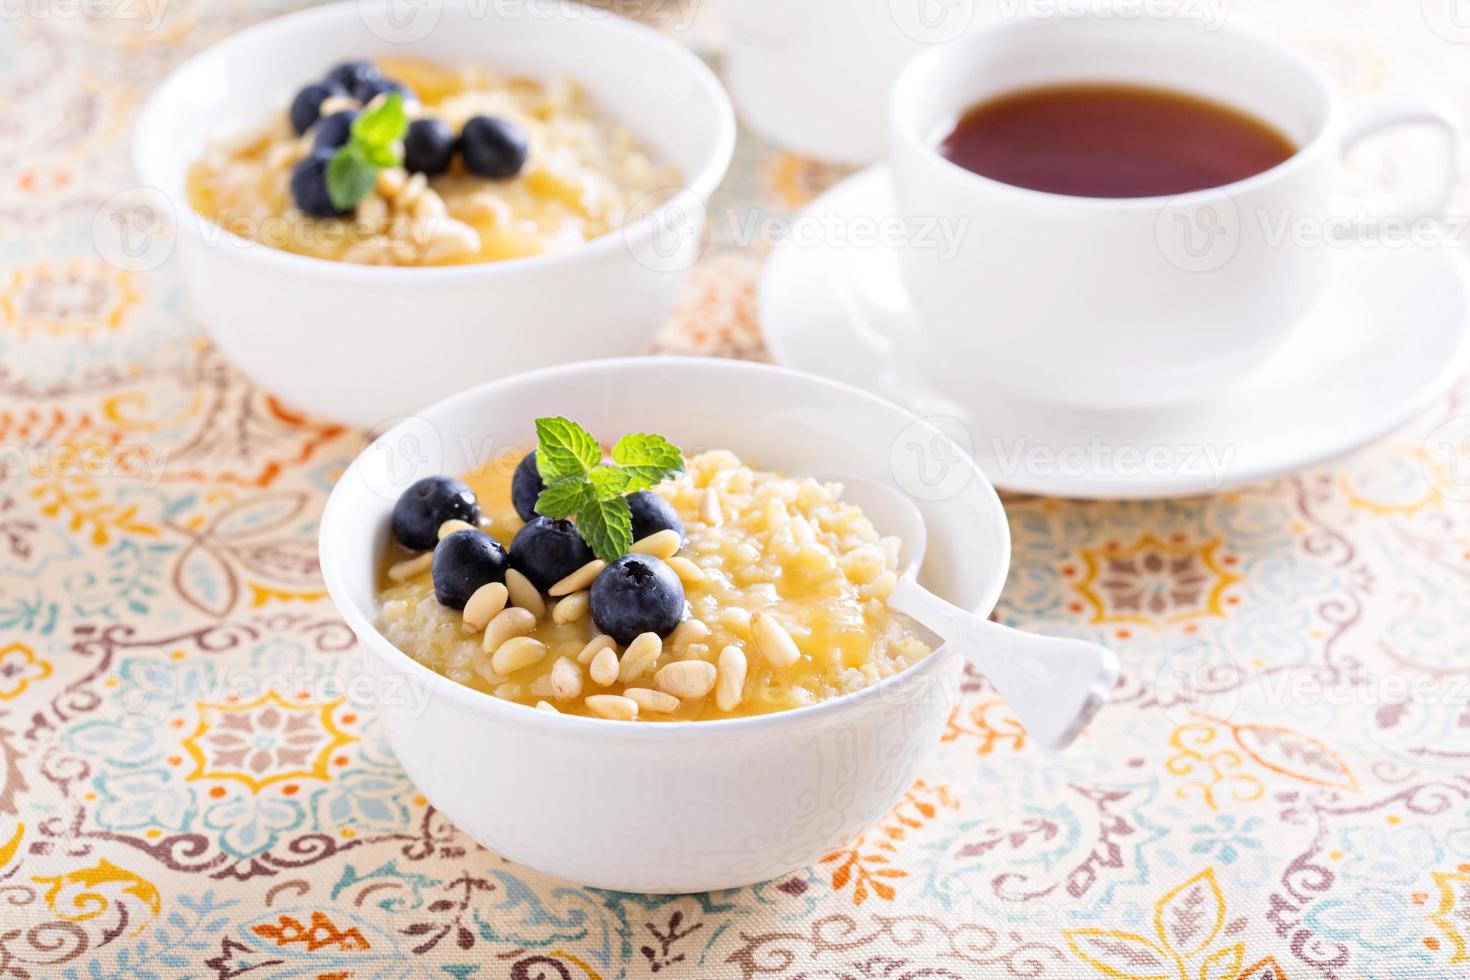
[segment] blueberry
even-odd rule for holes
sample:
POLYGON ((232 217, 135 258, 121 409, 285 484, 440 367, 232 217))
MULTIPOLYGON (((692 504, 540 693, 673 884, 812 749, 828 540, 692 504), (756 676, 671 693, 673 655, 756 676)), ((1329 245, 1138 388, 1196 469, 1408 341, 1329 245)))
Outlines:
POLYGON ((554 584, 594 559, 594 555, 581 537, 573 523, 567 520, 552 520, 545 517, 536 516, 517 532, 511 544, 511 566, 524 575, 541 591, 546 591, 554 584))
POLYGON ((329 194, 326 173, 335 151, 327 150, 316 150, 299 163, 293 171, 290 180, 290 189, 292 197, 299 209, 306 214, 320 218, 338 217, 348 212, 336 208, 329 194))
POLYGON ((336 66, 326 76, 325 83, 330 86, 335 86, 359 99, 358 88, 383 78, 381 71, 372 63, 358 60, 346 62, 336 66))
POLYGON ((651 491, 640 491, 627 496, 627 501, 631 512, 633 540, 637 541, 663 530, 672 529, 679 534, 682 543, 685 539, 685 532, 683 522, 674 508, 666 499, 651 491))
POLYGON ((462 610, 471 596, 483 585, 493 582, 504 582, 509 563, 506 551, 494 538, 479 530, 468 529, 456 532, 439 541, 433 552, 432 576, 437 600, 446 607, 462 610))
POLYGON ((464 482, 445 476, 432 476, 417 481, 401 495, 394 508, 392 518, 392 528, 395 538, 405 547, 415 551, 427 551, 435 548, 439 527, 448 520, 457 519, 474 524, 479 521, 480 511, 475 493, 464 482))
POLYGON ((528 152, 527 138, 520 127, 509 121, 495 117, 477 116, 465 122, 461 136, 461 151, 468 168, 478 175, 493 179, 506 179, 516 176, 524 167, 528 152))
POLYGON ((346 90, 338 86, 327 84, 313 84, 305 87, 298 92, 291 103, 289 115, 294 130, 299 136, 318 121, 322 103, 329 98, 346 94, 346 90))
POLYGON ((625 645, 642 633, 653 632, 664 638, 678 625, 685 611, 685 594, 681 580, 666 563, 654 557, 641 554, 627 554, 612 562, 597 578, 591 588, 590 601, 592 615, 598 630, 625 645))
POLYGON ((401 82, 381 77, 363 83, 355 87, 352 91, 353 96, 365 105, 379 95, 387 92, 396 91, 402 94, 405 101, 413 101, 417 99, 414 92, 401 82))
POLYGON ((314 139, 314 149, 333 151, 345 145, 350 139, 352 123, 360 116, 356 110, 342 110, 322 119, 318 124, 314 139))
POLYGON ((441 120, 433 118, 416 119, 409 125, 404 141, 404 166, 410 172, 421 172, 431 177, 440 175, 449 169, 456 147, 456 137, 452 129, 441 120))
POLYGON ((545 484, 537 470, 536 452, 532 451, 521 460, 513 474, 511 490, 513 505, 523 521, 531 521, 536 517, 535 506, 540 494, 545 490, 545 484))

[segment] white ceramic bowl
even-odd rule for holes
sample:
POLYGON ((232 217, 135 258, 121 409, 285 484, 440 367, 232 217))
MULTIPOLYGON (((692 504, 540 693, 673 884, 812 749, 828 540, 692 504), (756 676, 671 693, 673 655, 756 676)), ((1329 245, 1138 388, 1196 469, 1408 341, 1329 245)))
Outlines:
POLYGON ((603 11, 547 0, 494 4, 446 1, 431 32, 407 44, 353 1, 286 15, 234 35, 184 63, 152 94, 135 132, 135 166, 143 182, 165 195, 179 224, 179 251, 196 308, 218 347, 257 383, 302 408, 366 427, 405 415, 449 391, 528 369, 575 360, 643 352, 662 323, 700 246, 705 221, 702 207, 727 170, 736 134, 733 112, 717 79, 694 54, 657 32, 603 11), (569 76, 579 81, 603 109, 679 170, 687 190, 650 216, 565 255, 459 267, 381 269, 298 256, 229 234, 191 211, 185 196, 185 173, 211 139, 237 132, 287 104, 296 90, 344 59, 415 57, 450 65, 476 63, 531 77, 569 76))
POLYGON ((880 818, 912 783, 923 756, 936 743, 954 702, 960 658, 946 649, 868 690, 805 708, 751 718, 675 724, 625 723, 546 713, 464 687, 429 670, 390 644, 374 627, 376 577, 397 492, 424 475, 467 471, 497 452, 533 444, 533 418, 554 414, 576 418, 605 440, 632 431, 662 432, 688 450, 724 447, 763 467, 794 473, 849 473, 940 499, 919 499, 931 542, 924 568, 925 584, 965 608, 988 614, 999 594, 1009 565, 1009 532, 1002 504, 974 463, 927 422, 857 389, 784 369, 708 359, 629 358, 553 368, 492 382, 443 401, 385 433, 355 461, 332 492, 320 529, 321 566, 332 600, 369 653, 382 723, 395 753, 428 800, 468 835, 511 860, 584 885, 635 892, 682 893, 740 886, 808 866, 880 818), (961 468, 933 481, 936 460, 961 468))

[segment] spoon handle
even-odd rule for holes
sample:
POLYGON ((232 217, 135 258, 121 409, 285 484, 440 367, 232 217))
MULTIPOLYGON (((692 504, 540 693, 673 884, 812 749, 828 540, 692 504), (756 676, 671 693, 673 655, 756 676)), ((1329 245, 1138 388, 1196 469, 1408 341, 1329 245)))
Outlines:
POLYGON ((1085 641, 1043 636, 1012 629, 963 610, 921 587, 912 575, 904 577, 888 600, 890 606, 910 616, 937 634, 985 674, 1017 718, 1039 744, 1059 749, 1071 743, 1106 701, 1120 669, 1115 655, 1105 647, 1085 641))

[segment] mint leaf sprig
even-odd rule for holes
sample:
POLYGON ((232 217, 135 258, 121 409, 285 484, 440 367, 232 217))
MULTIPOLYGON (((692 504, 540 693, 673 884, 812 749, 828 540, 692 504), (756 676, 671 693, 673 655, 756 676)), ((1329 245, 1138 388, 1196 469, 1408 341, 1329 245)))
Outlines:
POLYGON ((682 451, 662 436, 642 433, 623 436, 613 447, 611 464, 602 462, 601 444, 587 430, 574 421, 561 417, 537 418, 537 468, 546 488, 537 499, 536 513, 552 519, 574 518, 579 534, 597 557, 610 563, 628 552, 633 544, 630 509, 625 495, 648 489, 685 471, 682 451))
POLYGON ((328 166, 326 177, 328 194, 334 206, 341 211, 350 211, 373 191, 379 171, 401 165, 403 156, 402 142, 409 125, 401 92, 392 91, 380 102, 361 113, 352 123, 348 142, 337 150, 328 166))

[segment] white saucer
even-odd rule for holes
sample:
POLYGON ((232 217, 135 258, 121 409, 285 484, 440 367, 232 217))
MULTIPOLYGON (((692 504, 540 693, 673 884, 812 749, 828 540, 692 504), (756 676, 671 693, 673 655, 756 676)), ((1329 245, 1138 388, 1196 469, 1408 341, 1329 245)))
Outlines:
MULTIPOLYGON (((761 280, 758 310, 767 345, 778 364, 835 378, 874 392, 940 423, 971 452, 991 480, 1002 489, 1055 496, 1113 499, 1143 499, 1213 492, 1263 480, 1340 456, 1392 432, 1448 390, 1463 372, 1470 355, 1470 304, 1464 255, 1452 248, 1357 246, 1338 249, 1333 290, 1274 359, 1234 389, 1200 404, 1139 412, 1098 413, 1038 404, 976 381, 940 381, 939 375, 964 378, 964 370, 924 368, 943 356, 920 332, 908 305, 891 248, 872 245, 871 220, 892 216, 887 168, 879 165, 848 179, 814 202, 803 217, 825 228, 846 227, 854 233, 795 237, 771 256, 761 280)), ((977 285, 976 306, 983 316, 983 288, 977 285)))

